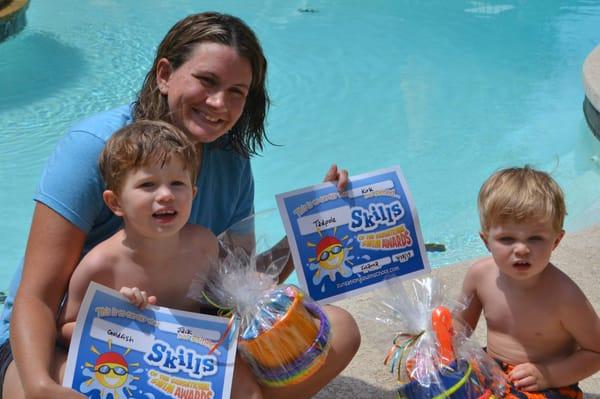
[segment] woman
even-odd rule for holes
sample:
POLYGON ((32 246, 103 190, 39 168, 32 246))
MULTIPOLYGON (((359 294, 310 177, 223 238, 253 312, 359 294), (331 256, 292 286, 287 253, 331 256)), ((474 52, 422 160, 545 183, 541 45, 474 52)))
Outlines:
MULTIPOLYGON (((254 185, 248 157, 262 149, 264 140, 264 121, 269 103, 265 86, 267 63, 259 43, 252 30, 236 17, 215 13, 203 13, 186 17, 171 28, 159 46, 152 68, 148 73, 136 102, 92 117, 73 127, 61 141, 48 161, 35 197, 36 203, 22 270, 14 279, 3 314, 2 346, 0 350, 0 371, 6 371, 2 392, 5 398, 84 398, 80 394, 60 386, 66 358, 66 350, 56 346, 55 318, 72 272, 82 255, 95 245, 117 231, 121 223, 103 203, 101 194, 104 188, 97 167, 98 156, 106 140, 114 131, 136 119, 161 119, 175 124, 192 138, 202 155, 197 194, 189 222, 209 227, 216 235, 253 212, 254 185)), ((348 313, 339 308, 326 307, 333 329, 332 346, 323 369, 305 382, 285 388, 269 389, 257 386, 243 363, 235 368, 233 397, 303 398, 311 396, 344 369, 358 348, 360 338, 356 324, 348 313)), ((326 181, 337 181, 341 190, 347 182, 347 173, 333 165, 326 175, 326 181)))

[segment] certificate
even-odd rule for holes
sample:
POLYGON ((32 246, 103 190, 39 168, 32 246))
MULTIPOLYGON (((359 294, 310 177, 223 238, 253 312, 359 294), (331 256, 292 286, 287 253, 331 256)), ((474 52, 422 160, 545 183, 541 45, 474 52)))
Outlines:
POLYGON ((153 306, 141 310, 132 304, 116 291, 92 282, 87 291, 80 309, 70 346, 63 385, 74 389, 92 398, 106 399, 127 398, 179 398, 202 399, 229 398, 230 394, 237 343, 237 331, 230 331, 229 319, 153 306))
POLYGON ((312 299, 322 304, 327 303, 374 288, 393 278, 410 278, 430 272, 430 268, 415 207, 407 185, 399 167, 394 167, 351 177, 346 191, 340 194, 334 184, 330 182, 276 195, 276 200, 286 231, 299 283, 312 299))

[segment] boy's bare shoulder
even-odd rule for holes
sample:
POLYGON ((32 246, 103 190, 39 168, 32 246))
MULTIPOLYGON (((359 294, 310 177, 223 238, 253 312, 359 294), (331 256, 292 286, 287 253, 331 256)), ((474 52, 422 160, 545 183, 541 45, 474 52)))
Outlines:
POLYGON ((112 269, 121 261, 123 256, 122 251, 119 251, 117 247, 111 241, 111 237, 95 247, 83 257, 77 269, 84 267, 90 271, 98 273, 105 271, 108 269, 112 269))
POLYGON ((497 269, 496 265, 492 257, 486 257, 477 260, 472 263, 469 268, 467 272, 466 278, 475 279, 479 279, 494 273, 497 269))
POLYGON ((90 281, 94 281, 109 286, 115 274, 115 270, 123 270, 123 264, 127 262, 121 246, 112 244, 108 242, 111 238, 99 244, 84 256, 71 275, 70 286, 75 290, 86 290, 90 281))
POLYGON ((560 298, 561 302, 565 304, 567 307, 581 303, 587 300, 582 290, 568 275, 553 264, 549 264, 546 270, 546 281, 549 292, 555 293, 555 297, 560 298))
POLYGON ((188 224, 181 230, 184 235, 186 242, 190 245, 195 249, 199 251, 205 252, 207 251, 212 254, 214 253, 216 255, 218 248, 217 244, 218 244, 216 236, 208 229, 202 226, 193 224, 188 224))
POLYGON ((472 295, 478 293, 482 290, 485 292, 490 290, 484 288, 489 286, 491 280, 493 280, 497 274, 497 267, 492 257, 487 257, 485 258, 479 259, 473 262, 468 269, 464 277, 462 290, 464 295, 472 295))

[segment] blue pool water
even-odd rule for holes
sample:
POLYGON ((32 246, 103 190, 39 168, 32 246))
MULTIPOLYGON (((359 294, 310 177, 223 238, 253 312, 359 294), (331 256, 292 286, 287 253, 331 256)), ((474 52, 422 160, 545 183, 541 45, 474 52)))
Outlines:
MULTIPOLYGON (((23 33, 0 45, 0 212, 4 232, 0 244, 0 289, 4 289, 24 249, 33 205, 32 196, 44 162, 66 127, 82 117, 132 100, 152 60, 155 47, 171 25, 186 14, 210 9, 236 14, 248 22, 259 35, 270 63, 269 87, 273 102, 268 122, 269 137, 280 146, 270 146, 253 163, 256 180, 256 209, 275 207, 274 194, 320 182, 328 166, 334 161, 356 174, 398 164, 402 168, 415 200, 426 241, 446 244, 447 252, 429 254, 434 268, 485 254, 479 241, 475 199, 478 188, 488 174, 499 167, 528 163, 552 173, 566 191, 569 210, 567 230, 576 230, 600 222, 600 144, 587 129, 582 112, 581 66, 586 55, 600 42, 600 3, 591 1, 549 2, 498 1, 492 2, 446 0, 429 1, 393 0, 206 1, 196 0, 126 2, 119 0, 55 0, 32 2, 27 13, 28 24, 23 33), (317 12, 301 13, 298 8, 310 8, 317 12)), ((284 231, 275 217, 270 226, 276 236, 284 231)))

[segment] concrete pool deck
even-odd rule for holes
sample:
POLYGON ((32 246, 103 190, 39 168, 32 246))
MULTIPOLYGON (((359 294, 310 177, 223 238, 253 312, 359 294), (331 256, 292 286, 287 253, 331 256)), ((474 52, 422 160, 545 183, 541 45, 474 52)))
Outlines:
MULTIPOLYGON (((353 298, 340 301, 335 304, 353 313, 358 323, 362 336, 362 343, 358 353, 343 373, 335 379, 315 397, 320 399, 343 398, 361 399, 395 398, 395 382, 393 376, 383 364, 383 360, 391 343, 392 337, 384 333, 376 321, 368 316, 373 314, 372 304, 378 299, 376 293, 370 292, 353 298)), ((571 277, 580 287, 593 305, 596 311, 600 314, 600 275, 597 271, 600 263, 600 224, 585 230, 574 233, 567 232, 563 240, 552 256, 552 262, 571 277)), ((434 270, 433 275, 439 277, 454 295, 458 293, 462 284, 462 280, 470 262, 464 262, 434 270)), ((600 399, 600 372, 580 382, 580 386, 585 393, 586 399, 600 399)), ((481 320, 474 336, 482 345, 485 341, 485 322, 481 320)))

